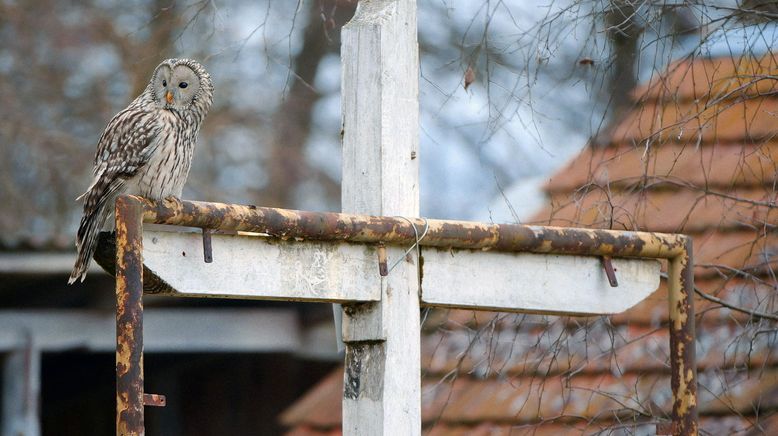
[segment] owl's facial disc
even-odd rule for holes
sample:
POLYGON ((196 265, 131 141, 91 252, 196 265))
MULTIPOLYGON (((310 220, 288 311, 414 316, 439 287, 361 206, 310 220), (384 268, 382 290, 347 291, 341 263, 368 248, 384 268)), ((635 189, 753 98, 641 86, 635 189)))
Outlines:
POLYGON ((171 70, 169 66, 163 65, 158 71, 155 81, 155 95, 161 107, 168 109, 174 108, 180 110, 186 109, 191 105, 195 95, 200 86, 200 82, 198 77, 192 69, 185 65, 180 65, 176 66, 171 70))

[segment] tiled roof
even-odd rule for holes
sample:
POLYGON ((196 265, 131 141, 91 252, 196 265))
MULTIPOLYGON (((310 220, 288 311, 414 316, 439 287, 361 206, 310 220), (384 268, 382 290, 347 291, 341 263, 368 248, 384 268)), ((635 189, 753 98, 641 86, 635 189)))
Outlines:
MULTIPOLYGON (((769 76, 778 72, 776 57, 769 55, 759 59, 700 59, 674 63, 666 74, 634 90, 635 106, 553 177, 545 187, 551 203, 533 221, 538 224, 689 233, 694 239, 696 287, 711 297, 696 301, 700 428, 713 434, 778 434, 778 334, 775 327, 778 282, 772 265, 777 261, 778 139, 778 82, 769 76), (752 310, 766 316, 754 318, 740 309, 752 310)), ((423 423, 428 435, 552 435, 606 432, 627 433, 653 433, 656 421, 667 421, 671 400, 666 288, 663 284, 651 297, 623 314, 597 318, 564 318, 449 310, 436 310, 427 315, 422 338, 423 423)), ((281 419, 293 435, 339 434, 342 373, 336 370, 285 412, 281 419)))

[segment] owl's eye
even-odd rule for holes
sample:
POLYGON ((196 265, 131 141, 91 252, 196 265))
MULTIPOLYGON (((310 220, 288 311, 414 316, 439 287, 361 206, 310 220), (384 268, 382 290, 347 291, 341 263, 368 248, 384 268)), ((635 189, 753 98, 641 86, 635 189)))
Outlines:
POLYGON ((163 87, 166 87, 167 85, 166 79, 165 81, 164 79, 162 83, 163 87))
POLYGON ((186 82, 180 82, 179 85, 180 89, 181 87, 182 89, 187 87, 188 85, 188 83, 186 82))

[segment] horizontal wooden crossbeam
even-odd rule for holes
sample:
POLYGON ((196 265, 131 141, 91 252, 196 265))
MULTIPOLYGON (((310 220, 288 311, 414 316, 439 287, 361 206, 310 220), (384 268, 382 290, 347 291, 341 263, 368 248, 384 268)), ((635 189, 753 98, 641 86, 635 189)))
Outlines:
POLYGON ((143 240, 144 267, 171 287, 163 293, 172 295, 319 302, 363 302, 380 300, 379 274, 376 250, 374 245, 315 241, 287 241, 271 238, 216 234, 211 236, 212 262, 204 262, 202 238, 199 233, 164 232, 144 231, 143 240))
MULTIPOLYGON (((227 235, 212 235, 212 262, 204 262, 202 241, 199 233, 144 231, 143 252, 146 283, 165 283, 167 287, 152 289, 152 293, 178 296, 350 303, 379 301, 381 285, 380 261, 376 244, 314 241, 284 241, 273 238, 227 235)), ((634 259, 615 259, 614 264, 620 278, 620 287, 609 287, 607 276, 598 258, 589 256, 555 255, 423 247, 422 252, 420 295, 421 303, 426 305, 487 310, 538 312, 549 314, 600 314, 619 313, 637 304, 657 288, 659 283, 659 264, 656 260, 634 259), (573 276, 565 271, 577 271, 573 276)), ((402 256, 403 250, 396 248, 390 261, 402 256)))
POLYGON ((613 314, 623 312, 642 301, 659 287, 660 266, 658 261, 645 259, 617 259, 612 262, 619 275, 619 287, 611 287, 601 261, 596 257, 505 252, 485 252, 473 250, 457 250, 423 249, 423 282, 421 288, 421 301, 424 305, 480 310, 550 314, 585 315, 613 314))

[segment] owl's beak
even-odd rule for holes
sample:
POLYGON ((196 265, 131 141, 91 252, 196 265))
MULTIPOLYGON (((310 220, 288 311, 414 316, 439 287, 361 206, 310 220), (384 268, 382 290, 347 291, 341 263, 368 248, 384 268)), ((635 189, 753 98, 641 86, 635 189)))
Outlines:
POLYGON ((173 95, 172 91, 167 91, 166 94, 166 100, 168 104, 172 104, 174 96, 173 95))

